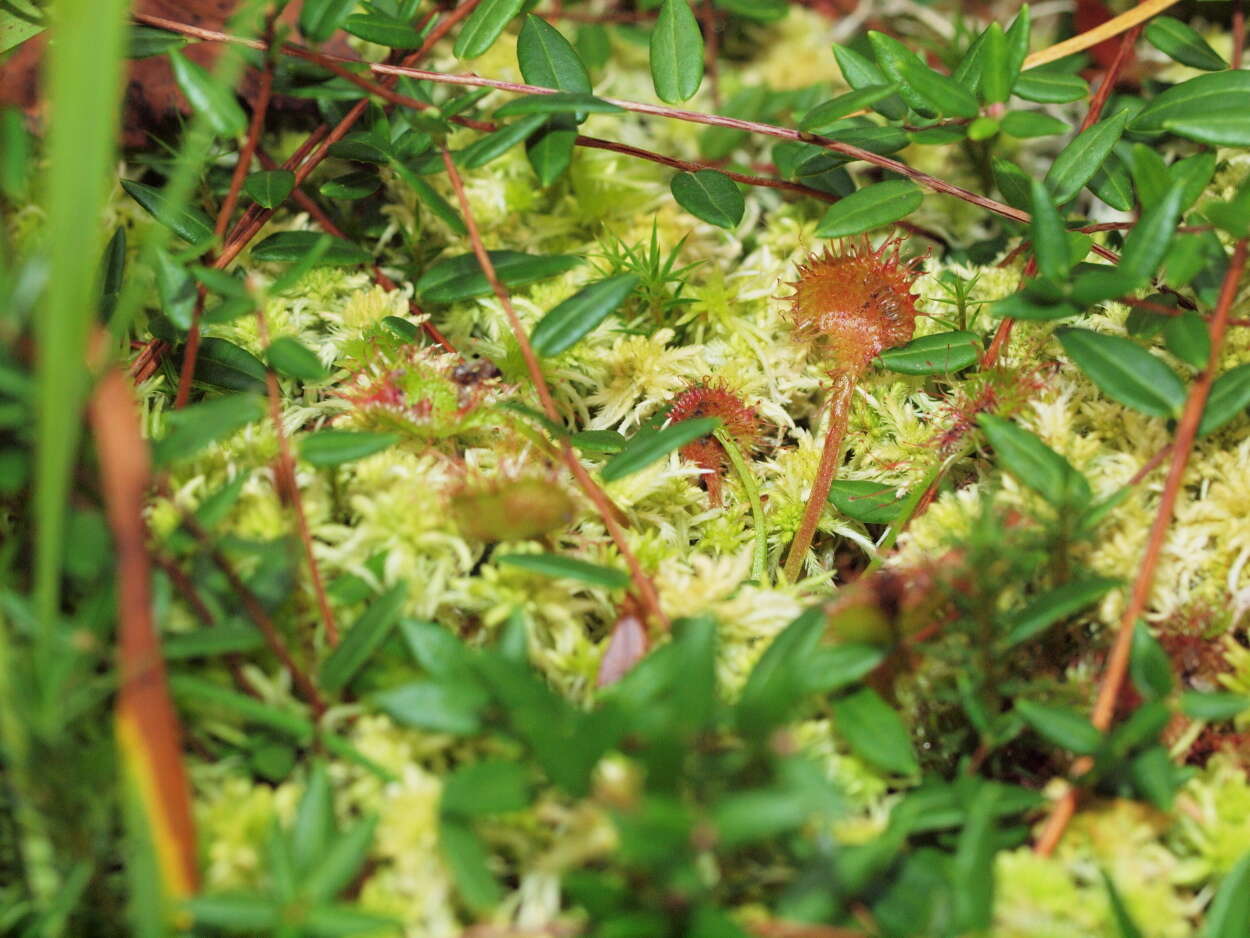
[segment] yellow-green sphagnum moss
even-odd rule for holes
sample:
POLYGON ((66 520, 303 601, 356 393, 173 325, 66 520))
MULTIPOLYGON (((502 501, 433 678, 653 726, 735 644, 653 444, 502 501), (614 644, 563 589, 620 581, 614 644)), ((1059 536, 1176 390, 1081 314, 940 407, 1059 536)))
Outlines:
MULTIPOLYGON (((632 435, 689 417, 718 416, 750 469, 750 487, 737 480, 718 437, 701 438, 603 486, 669 617, 715 616, 721 704, 736 700, 764 649, 807 607, 830 600, 871 561, 899 583, 927 582, 919 608, 950 610, 984 571, 965 568, 988 513, 1001 520, 1005 545, 1049 511, 1041 495, 992 459, 976 425, 983 412, 1012 418, 1087 478, 1096 501, 1117 496, 1092 536, 1069 532, 1082 573, 1127 582, 1136 574, 1163 480, 1158 472, 1121 491, 1172 437, 1168 424, 1110 399, 1064 355, 1050 322, 1018 322, 994 370, 913 376, 879 367, 880 352, 957 327, 987 338, 999 325, 989 306, 1019 289, 1023 262, 964 250, 981 238, 982 214, 950 198, 930 199, 911 220, 949 243, 946 261, 920 235, 827 248, 814 232, 825 204, 753 187, 738 228, 719 229, 682 210, 669 193, 670 168, 607 151, 577 148, 565 178, 540 187, 522 146, 465 175, 468 201, 487 247, 582 259, 566 271, 510 290, 527 333, 554 307, 611 273, 622 246, 649 260, 652 243, 687 269, 680 284, 655 278, 577 343, 541 364, 578 458, 597 473, 632 435), (891 520, 858 520, 814 488, 826 421, 839 421, 829 479, 916 497, 936 482, 887 555, 878 552, 891 520), (945 287, 952 282, 969 285, 958 324, 945 287), (797 559, 789 554, 811 498, 816 501, 797 559), (791 577, 759 576, 756 560, 777 572, 788 555, 791 577)), ((487 759, 519 764, 533 755, 516 743, 443 728, 413 728, 371 697, 415 665, 458 668, 420 629, 429 623, 477 648, 502 640, 518 616, 527 624, 523 652, 556 694, 580 709, 602 699, 595 682, 624 593, 610 578, 542 572, 524 561, 557 554, 618 573, 625 568, 600 516, 565 474, 501 304, 492 293, 422 306, 460 354, 416 345, 410 274, 472 251, 472 242, 392 169, 381 169, 385 200, 374 228, 382 265, 402 286, 388 294, 356 268, 318 267, 264 302, 269 334, 299 339, 331 372, 319 385, 282 379, 282 423, 296 439, 324 428, 394 435, 393 445, 334 468, 299 462, 296 476, 317 557, 339 621, 350 627, 379 589, 407 586, 398 624, 355 692, 330 706, 323 726, 351 751, 299 738, 327 758, 339 822, 376 815, 379 824, 353 892, 363 910, 396 920, 408 938, 587 934, 585 915, 570 910, 569 878, 608 862, 623 845, 613 817, 637 809, 644 768, 625 743, 598 766, 593 789, 578 796, 529 774, 526 806, 472 820, 498 894, 486 908, 465 901, 440 836, 440 798, 455 768, 487 759)), ((1033 855, 1023 828, 992 865, 997 895, 989 935, 999 938, 1119 936, 1104 873, 1149 938, 1192 937, 1214 885, 1250 848, 1245 714, 1181 786, 1170 813, 1117 797, 1110 782, 1085 804, 1057 854, 1033 855)), ((1184 689, 1250 694, 1250 654, 1242 647, 1250 604, 1250 418, 1243 413, 1196 442, 1148 606, 1146 624, 1162 635, 1199 615, 1216 652, 1184 689)), ((173 466, 148 515, 155 550, 185 551, 180 511, 196 511, 221 544, 294 547, 275 467, 279 443, 263 420, 173 466)), ((225 759, 190 755, 207 891, 254 889, 269 876, 266 846, 275 824, 290 824, 308 774, 258 781, 245 729, 210 714, 201 730, 225 759)), ((823 705, 771 741, 778 753, 805 752, 842 793, 841 816, 802 828, 823 851, 870 843, 887 831, 891 809, 924 775, 883 769, 854 752, 836 715, 823 705)), ((843 87, 828 44, 847 35, 813 10, 793 4, 784 19, 726 37, 743 67, 723 77, 721 94, 748 110, 753 87, 795 93, 817 81, 843 87)), ((876 685, 882 696, 907 703, 925 770, 945 756, 937 739, 961 659, 931 659, 910 647, 876 685)), ((719 890, 740 923, 763 922, 761 895, 787 874, 767 853, 720 869, 710 851, 677 887, 719 890)), ((321 653, 310 587, 271 564, 267 546, 248 555, 248 574, 273 568, 262 597, 300 653, 321 653)), ((687 160, 701 156, 695 124, 592 113, 579 129, 687 160)), ((593 86, 598 96, 654 100, 644 49, 618 37, 593 86)), ((898 154, 922 169, 975 189, 990 172, 960 151, 912 143, 898 154)), ((1126 600, 1112 587, 1066 621, 1058 641, 1100 643, 1126 600)), ((267 658, 235 675, 277 713, 300 711, 287 674, 267 658)), ((520 81, 511 32, 482 59, 461 64, 439 45, 429 67, 520 81)), ((1095 654, 1048 676, 1056 700, 1084 712, 1098 678, 1095 654)), ((252 316, 205 322, 204 332, 264 358, 266 351, 252 316)), ((1217 151, 1218 174, 1202 200, 1230 197, 1250 169, 1245 154, 1217 151)), ((1130 307, 1109 300, 1094 306, 1081 325, 1104 335, 1127 335, 1130 307)), ((140 386, 146 431, 156 438, 170 425, 164 392, 155 378, 140 386)), ((899 639, 899 603, 888 609, 874 584, 871 639, 899 639)), ((169 637, 195 634, 191 616, 164 596, 162 623, 169 637)), ((1250 363, 1250 329, 1230 331, 1223 367, 1250 363)), ((150 225, 120 193, 112 216, 134 232, 150 225)), ((265 232, 316 230, 307 214, 283 213, 265 232)), ((1078 125, 1085 101, 1044 105, 1045 113, 1078 125)), ((253 262, 249 286, 263 292, 282 268, 253 262)), ((1179 715, 1172 740, 1191 743, 1205 729, 1179 715)), ((1012 779, 1039 788, 1063 767, 1045 759, 1034 777, 1012 779)), ((9 223, 17 238, 33 239, 37 221, 26 211, 9 223)), ((455 202, 445 175, 428 175, 432 198, 455 202)), ((516 97, 493 90, 480 103, 487 112, 516 97)), ((458 150, 481 135, 458 127, 449 141, 458 150)), ((681 805, 649 802, 659 825, 681 805)), ((687 106, 713 110, 708 83, 687 106)), ((1162 348, 1151 351, 1180 371, 1184 363, 1162 348)), ((1250 318, 1250 303, 1239 297, 1232 314, 1250 318)))

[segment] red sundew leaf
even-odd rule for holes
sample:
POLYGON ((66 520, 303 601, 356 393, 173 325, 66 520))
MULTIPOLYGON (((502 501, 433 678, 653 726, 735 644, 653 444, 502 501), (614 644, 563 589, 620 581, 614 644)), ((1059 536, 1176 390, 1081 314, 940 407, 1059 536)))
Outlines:
POLYGON ((648 639, 642 620, 634 609, 628 608, 616 622, 606 650, 601 660, 596 682, 596 686, 600 688, 612 685, 618 681, 640 660, 644 657, 648 649, 648 639))

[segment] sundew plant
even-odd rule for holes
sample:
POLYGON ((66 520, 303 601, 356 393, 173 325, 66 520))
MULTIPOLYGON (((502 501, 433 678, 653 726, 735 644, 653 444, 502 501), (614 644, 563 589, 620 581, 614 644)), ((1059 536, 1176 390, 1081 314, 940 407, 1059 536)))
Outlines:
POLYGON ((1250 87, 1243 2, 941 0, 247 0, 219 2, 0 1, 0 290, 0 935, 481 938, 1245 938, 1250 932, 1250 87))

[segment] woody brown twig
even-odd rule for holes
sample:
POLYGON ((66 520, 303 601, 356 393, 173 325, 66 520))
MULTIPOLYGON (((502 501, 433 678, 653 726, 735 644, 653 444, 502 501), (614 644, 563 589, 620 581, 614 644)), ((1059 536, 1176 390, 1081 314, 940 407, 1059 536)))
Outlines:
MULTIPOLYGON (((1221 356, 1231 308, 1237 294, 1247 261, 1247 239, 1236 242, 1221 288, 1214 315, 1209 326, 1210 350, 1207 365, 1193 383, 1177 426, 1169 469, 1144 553, 1109 656, 1091 718, 1092 725, 1105 732, 1114 721, 1116 706, 1128 670, 1133 633, 1146 608, 1154 582, 1154 578, 1202 416, 1221 356)), ((1076 809, 1078 792, 1073 786, 1055 803, 1034 848, 1039 854, 1048 855, 1055 849, 1076 809)), ((1092 760, 1083 756, 1073 764, 1072 775, 1080 777, 1092 767, 1092 760)))
MULTIPOLYGON (((482 241, 465 192, 462 180, 449 151, 443 146, 441 150, 442 159, 463 214, 475 255, 482 270, 501 305, 517 342, 546 417, 558 425, 560 417, 536 353, 514 308, 507 290, 499 279, 482 241)), ((623 528, 615 517, 614 507, 580 462, 567 439, 560 441, 561 458, 586 496, 591 500, 628 568, 638 597, 650 617, 667 629, 669 622, 661 607, 654 585, 643 569, 629 545, 623 528)))

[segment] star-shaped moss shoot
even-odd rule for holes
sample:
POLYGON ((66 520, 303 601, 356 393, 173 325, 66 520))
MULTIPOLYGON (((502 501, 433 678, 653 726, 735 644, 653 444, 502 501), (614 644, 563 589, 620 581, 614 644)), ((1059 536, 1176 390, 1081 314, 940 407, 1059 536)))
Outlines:
POLYGON ((688 385, 673 401, 669 415, 673 423, 701 417, 714 417, 720 419, 720 427, 712 434, 698 438, 682 447, 680 455, 704 469, 703 479, 712 505, 717 508, 723 504, 721 476, 731 465, 738 476, 752 510, 756 543, 753 564, 753 578, 763 580, 767 556, 766 531, 758 487, 746 461, 758 445, 761 428, 758 413, 722 382, 705 377, 688 385))
POLYGON ((916 259, 900 259, 901 240, 891 238, 875 249, 865 240, 844 241, 811 258, 799 271, 789 317, 795 338, 809 348, 811 355, 825 364, 831 385, 829 424, 820 463, 800 526, 792 543, 783 571, 791 582, 797 581, 836 474, 852 396, 858 381, 881 352, 911 340, 914 330, 916 296, 910 291, 916 279, 916 259))

